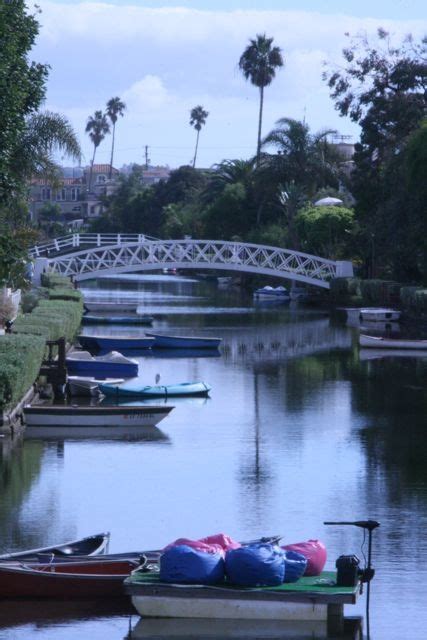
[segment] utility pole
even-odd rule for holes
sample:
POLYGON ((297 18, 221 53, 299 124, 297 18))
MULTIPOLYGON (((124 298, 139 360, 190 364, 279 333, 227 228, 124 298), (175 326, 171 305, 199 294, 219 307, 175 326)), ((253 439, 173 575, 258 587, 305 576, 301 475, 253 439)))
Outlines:
POLYGON ((145 145, 145 169, 147 170, 149 165, 150 159, 148 157, 148 145, 145 145))

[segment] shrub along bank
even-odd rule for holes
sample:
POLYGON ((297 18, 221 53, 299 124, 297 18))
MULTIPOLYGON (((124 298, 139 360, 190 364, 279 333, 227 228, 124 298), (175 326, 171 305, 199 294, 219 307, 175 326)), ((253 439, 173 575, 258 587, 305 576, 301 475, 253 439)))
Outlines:
POLYGON ((5 335, 0 337, 0 410, 9 409, 19 402, 37 378, 43 360, 46 352, 46 340, 56 340, 64 336, 68 342, 73 340, 80 325, 83 312, 83 299, 81 293, 73 289, 70 280, 58 275, 54 278, 45 280, 44 284, 47 288, 36 291, 30 295, 37 295, 37 303, 31 312, 19 315, 13 326, 13 334, 5 335))

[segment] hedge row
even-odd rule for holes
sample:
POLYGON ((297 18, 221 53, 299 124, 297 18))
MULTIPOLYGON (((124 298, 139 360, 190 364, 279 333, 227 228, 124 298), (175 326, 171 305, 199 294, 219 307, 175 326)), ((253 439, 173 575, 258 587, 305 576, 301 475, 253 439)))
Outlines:
POLYGON ((69 288, 64 288, 56 287, 49 290, 48 295, 49 300, 69 300, 78 302, 84 300, 81 292, 77 290, 69 288))
POLYGON ((402 287, 401 292, 401 298, 403 306, 411 311, 416 313, 427 314, 427 289, 424 289, 416 287, 402 287))
POLYGON ((41 284, 43 287, 52 288, 60 287, 61 288, 72 288, 73 286, 69 277, 54 273, 42 273, 41 276, 41 284))
POLYGON ((391 281, 385 281, 376 279, 364 280, 356 278, 337 278, 331 281, 330 288, 331 295, 334 302, 344 303, 348 303, 352 302, 367 305, 400 305, 400 294, 401 284, 391 281))
POLYGON ((45 300, 43 298, 30 314, 25 314, 18 317, 13 326, 13 333, 28 333, 33 332, 37 335, 42 335, 46 337, 50 340, 56 340, 61 337, 65 337, 67 341, 71 341, 75 336, 80 325, 83 311, 83 302, 81 298, 79 301, 63 300, 59 299, 55 300, 45 300), (48 332, 46 335, 46 328, 48 332))
POLYGON ((0 336, 0 409, 12 407, 22 398, 37 378, 44 355, 45 345, 45 338, 40 336, 34 335, 29 336, 23 335, 8 335, 0 336))

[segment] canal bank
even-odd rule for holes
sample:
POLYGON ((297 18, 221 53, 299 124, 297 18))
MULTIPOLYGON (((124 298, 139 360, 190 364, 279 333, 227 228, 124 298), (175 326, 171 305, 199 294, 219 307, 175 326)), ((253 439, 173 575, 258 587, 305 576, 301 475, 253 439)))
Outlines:
POLYGON ((28 293, 23 296, 20 311, 12 326, 10 333, 0 336, 0 433, 13 434, 20 428, 22 421, 22 411, 24 406, 33 400, 37 392, 36 382, 42 375, 44 381, 56 387, 65 383, 66 374, 65 365, 65 352, 77 333, 83 313, 83 299, 81 293, 73 289, 70 279, 60 276, 49 275, 44 277, 43 286, 28 293))

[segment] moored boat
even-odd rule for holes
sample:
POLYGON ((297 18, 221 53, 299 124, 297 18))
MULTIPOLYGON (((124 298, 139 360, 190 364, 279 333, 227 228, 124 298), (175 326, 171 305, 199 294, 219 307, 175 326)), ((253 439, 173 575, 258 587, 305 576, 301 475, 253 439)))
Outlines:
POLYGON ((72 433, 78 433, 83 428, 85 432, 105 427, 109 429, 131 426, 135 428, 147 426, 155 426, 169 414, 173 407, 169 406, 142 405, 120 406, 103 406, 47 405, 24 406, 24 417, 27 427, 43 428, 49 433, 49 428, 63 427, 70 428, 72 433))
POLYGON ((103 315, 99 315, 85 314, 82 318, 82 324, 103 324, 136 325, 145 325, 147 326, 152 324, 154 319, 152 316, 139 314, 129 315, 125 316, 119 315, 111 315, 107 316, 103 315))
POLYGON ((0 555, 0 561, 20 560, 35 559, 39 553, 52 554, 56 556, 71 557, 69 556, 80 555, 93 556, 99 554, 104 553, 109 543, 110 532, 96 534, 79 539, 53 545, 9 553, 0 555))
POLYGON ((100 380, 95 378, 74 376, 68 376, 67 381, 67 392, 73 397, 97 397, 100 395, 99 384, 100 382, 114 384, 119 384, 125 381, 123 378, 111 379, 104 379, 100 380))
POLYGON ((0 598, 52 598, 56 599, 87 598, 124 597, 123 581, 140 563, 136 560, 103 560, 83 562, 63 563, 6 563, 0 564, 0 598))
POLYGON ((376 322, 389 321, 398 321, 402 313, 398 310, 389 308, 360 308, 359 311, 359 319, 362 321, 372 321, 376 322))
POLYGON ((121 302, 110 302, 92 301, 84 300, 84 307, 86 311, 106 311, 114 313, 127 312, 136 312, 137 308, 139 304, 137 301, 121 302))
POLYGON ((112 351, 132 349, 130 350, 148 349, 152 347, 155 341, 154 338, 145 336, 141 337, 129 336, 105 336, 79 335, 78 340, 81 346, 85 349, 96 349, 112 351))
POLYGON ((290 301, 290 295, 287 289, 283 286, 273 287, 267 285, 254 291, 253 296, 256 300, 275 299, 283 301, 290 301))
POLYGON ((140 380, 131 381, 127 381, 122 384, 100 383, 99 388, 102 393, 107 396, 122 397, 138 397, 142 398, 171 397, 197 396, 204 397, 208 395, 212 387, 204 382, 189 382, 170 385, 141 386, 140 380))
POLYGON ((92 356, 88 351, 73 351, 66 356, 66 364, 68 373, 72 375, 108 377, 135 377, 138 373, 138 362, 116 351, 111 352, 101 356, 92 356))
POLYGON ((146 336, 151 337, 155 339, 153 346, 153 348, 180 348, 189 349, 187 348, 201 349, 210 348, 217 349, 223 339, 217 337, 199 336, 190 336, 168 335, 153 333, 146 333, 146 336))
POLYGON ((359 337, 359 343, 361 347, 365 347, 377 349, 379 348, 384 349, 409 350, 427 350, 427 340, 406 339, 400 338, 394 338, 375 336, 360 334, 359 337))

